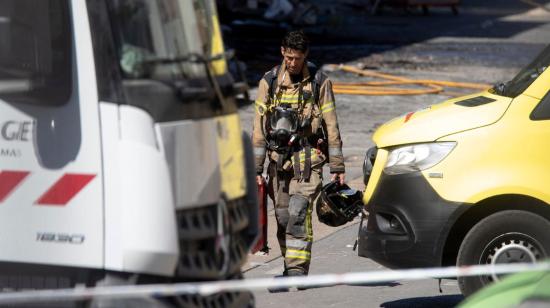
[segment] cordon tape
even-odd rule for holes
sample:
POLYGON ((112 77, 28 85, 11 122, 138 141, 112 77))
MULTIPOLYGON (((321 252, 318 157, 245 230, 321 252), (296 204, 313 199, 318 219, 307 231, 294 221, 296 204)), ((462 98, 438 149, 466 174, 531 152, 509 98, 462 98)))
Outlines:
POLYGON ((192 283, 159 284, 143 285, 96 287, 91 288, 79 287, 68 289, 42 290, 7 292, 0 293, 0 304, 33 303, 31 302, 88 300, 94 298, 108 298, 113 299, 136 298, 148 296, 161 297, 178 295, 193 294, 206 296, 221 292, 265 290, 267 288, 296 287, 325 287, 339 285, 363 285, 434 278, 453 278, 461 276, 496 275, 508 274, 521 272, 550 271, 550 262, 541 262, 539 263, 525 263, 465 266, 461 267, 444 267, 398 270, 390 270, 350 273, 313 275, 302 277, 261 278, 255 279, 233 280, 192 283))

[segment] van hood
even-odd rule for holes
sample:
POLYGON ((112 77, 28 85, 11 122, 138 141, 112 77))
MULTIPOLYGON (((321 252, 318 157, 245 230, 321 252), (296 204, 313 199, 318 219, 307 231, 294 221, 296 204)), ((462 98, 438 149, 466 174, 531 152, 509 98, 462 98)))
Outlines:
POLYGON ((415 112, 411 112, 389 121, 380 127, 374 134, 373 139, 377 146, 380 148, 403 144, 431 142, 448 135, 463 131, 493 124, 499 120, 506 111, 512 100, 511 98, 494 95, 487 91, 476 94, 453 99, 426 108, 415 112))

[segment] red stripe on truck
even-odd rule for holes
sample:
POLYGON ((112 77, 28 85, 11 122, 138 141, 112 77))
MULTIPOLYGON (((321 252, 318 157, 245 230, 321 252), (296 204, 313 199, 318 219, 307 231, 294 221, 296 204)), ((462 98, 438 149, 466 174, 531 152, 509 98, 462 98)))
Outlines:
POLYGON ((65 174, 45 193, 36 201, 36 204, 41 205, 64 206, 86 186, 96 175, 88 174, 65 174))
POLYGON ((28 176, 29 172, 23 171, 0 171, 0 203, 4 201, 14 190, 24 179, 28 176))

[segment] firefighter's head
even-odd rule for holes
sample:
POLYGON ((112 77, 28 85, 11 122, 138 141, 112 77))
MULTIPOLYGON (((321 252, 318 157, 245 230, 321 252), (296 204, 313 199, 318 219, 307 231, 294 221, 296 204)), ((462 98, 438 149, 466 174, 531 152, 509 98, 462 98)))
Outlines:
POLYGON ((300 31, 294 31, 288 32, 285 36, 282 41, 281 48, 281 52, 284 59, 285 65, 287 69, 290 74, 299 74, 302 70, 306 58, 308 54, 309 46, 309 42, 303 31, 299 30, 300 31))

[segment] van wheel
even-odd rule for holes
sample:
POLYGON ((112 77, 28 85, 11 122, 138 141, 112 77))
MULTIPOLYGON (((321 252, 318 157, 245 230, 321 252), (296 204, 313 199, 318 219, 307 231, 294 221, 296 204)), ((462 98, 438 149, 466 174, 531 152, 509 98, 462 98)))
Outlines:
MULTIPOLYGON (((547 258, 550 254, 550 221, 536 214, 518 210, 506 210, 489 216, 480 221, 468 232, 461 245, 458 253, 457 262, 458 266, 474 265, 534 262, 547 258)), ((459 277, 458 282, 460 290, 464 296, 468 296, 491 282, 498 281, 503 275, 459 277)))

